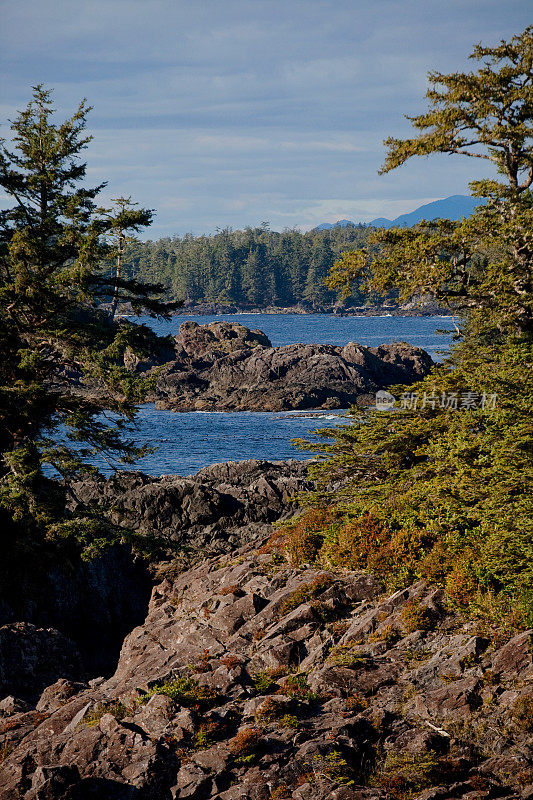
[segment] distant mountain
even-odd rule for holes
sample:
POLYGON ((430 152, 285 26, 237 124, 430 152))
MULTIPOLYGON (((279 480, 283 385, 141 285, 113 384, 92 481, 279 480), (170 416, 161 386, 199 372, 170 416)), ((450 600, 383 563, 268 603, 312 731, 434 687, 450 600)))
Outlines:
POLYGON ((381 218, 376 219, 369 223, 370 226, 387 228, 390 227, 410 227, 423 220, 443 219, 458 220, 471 215, 476 207, 481 204, 479 198, 475 198, 468 196, 454 195, 447 198, 429 203, 423 205, 411 212, 399 216, 391 221, 381 218))
MULTIPOLYGON (((368 225, 374 227, 388 228, 393 227, 411 227, 423 219, 430 220, 441 218, 453 220, 458 220, 471 215, 476 207, 482 203, 479 198, 460 195, 454 195, 444 199, 425 204, 410 212, 399 216, 392 220, 382 217, 372 220, 368 225)), ((333 224, 325 223, 317 226, 316 230, 325 230, 337 227, 344 227, 357 224, 346 220, 341 220, 333 224)))
POLYGON ((340 220, 333 224, 328 223, 324 223, 318 226, 317 226, 316 230, 328 230, 337 227, 346 227, 355 226, 355 223, 351 221, 343 219, 344 220, 340 220))
POLYGON ((374 220, 370 223, 369 222, 369 226, 387 228, 392 226, 393 222, 390 220, 386 218, 381 217, 374 220))

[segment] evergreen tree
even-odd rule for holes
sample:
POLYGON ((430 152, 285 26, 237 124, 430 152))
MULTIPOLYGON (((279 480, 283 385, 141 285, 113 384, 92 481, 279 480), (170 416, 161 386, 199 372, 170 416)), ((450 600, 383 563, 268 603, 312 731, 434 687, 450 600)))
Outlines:
POLYGON ((23 531, 73 530, 76 526, 63 518, 64 491, 58 484, 43 477, 42 463, 51 464, 62 477, 70 479, 86 470, 83 456, 97 451, 109 457, 130 459, 138 452, 131 441, 123 437, 124 428, 134 413, 132 402, 142 389, 119 363, 127 345, 138 351, 154 344, 155 337, 148 329, 114 325, 108 314, 99 309, 99 300, 110 298, 110 288, 116 300, 130 299, 138 309, 147 307, 150 313, 168 314, 169 308, 153 295, 158 288, 113 275, 111 281, 100 266, 112 253, 104 238, 116 229, 116 217, 98 213, 95 200, 103 186, 83 187, 86 167, 79 156, 92 138, 84 135, 88 107, 82 102, 73 116, 60 124, 54 123, 50 92, 38 85, 28 106, 12 123, 13 145, 0 144, 0 185, 15 205, 0 213, 0 505, 11 521, 18 521, 23 531), (98 400, 90 400, 81 393, 65 388, 64 365, 72 364, 106 388, 98 400), (117 412, 116 424, 107 424, 99 415, 104 407, 117 412), (67 432, 63 443, 57 444, 58 426, 64 425, 67 432))
POLYGON ((262 226, 241 231, 223 230, 213 235, 195 237, 190 234, 172 239, 126 245, 123 261, 124 275, 130 275, 132 268, 140 278, 164 283, 173 299, 183 298, 193 302, 213 301, 232 302, 246 306, 251 302, 247 295, 250 290, 255 298, 254 305, 262 307, 272 304, 287 307, 304 300, 304 293, 316 304, 332 303, 333 295, 323 285, 324 276, 342 250, 366 243, 370 230, 362 226, 321 231, 314 230, 303 234, 296 230, 287 230, 280 234, 262 226), (250 253, 257 251, 263 272, 254 276, 251 262, 246 266, 250 253), (318 254, 316 262, 310 274, 312 253, 318 254))
POLYGON ((254 306, 260 305, 264 297, 264 274, 262 270, 263 264, 262 265, 261 251, 258 249, 251 249, 246 259, 243 270, 243 281, 242 283, 246 302, 254 306))
MULTIPOLYGON (((126 245, 135 242, 132 232, 137 232, 142 228, 150 225, 154 214, 150 209, 136 209, 130 198, 120 197, 113 200, 114 205, 112 209, 106 208, 97 209, 106 221, 108 228, 107 238, 112 248, 111 254, 114 260, 114 266, 112 271, 113 283, 113 291, 110 314, 112 319, 116 316, 122 289, 129 286, 122 281, 124 277, 124 256, 126 245)), ((131 273, 128 280, 131 281, 131 273)))
POLYGON ((325 280, 334 261, 334 255, 328 237, 323 237, 314 242, 311 251, 311 261, 303 295, 304 299, 316 306, 326 305, 331 299, 331 294, 328 290, 325 284, 325 280))
POLYGON ((273 262, 276 266, 275 293, 275 299, 276 305, 288 307, 292 305, 296 302, 291 279, 291 272, 293 261, 293 248, 294 234, 288 231, 284 231, 279 238, 277 242, 272 256, 273 262))
POLYGON ((420 135, 404 141, 389 138, 384 171, 395 168, 412 156, 441 152, 466 154, 495 163, 502 178, 472 182, 472 191, 487 202, 470 219, 455 223, 445 220, 421 224, 413 229, 392 229, 373 234, 373 247, 344 254, 331 275, 331 287, 350 286, 352 279, 365 281, 367 289, 386 291, 396 286, 404 298, 429 292, 460 314, 461 333, 449 359, 418 385, 394 389, 404 400, 392 413, 369 410, 362 425, 359 411, 356 424, 323 432, 330 442, 320 447, 325 459, 316 471, 325 489, 308 500, 322 509, 306 515, 289 531, 287 546, 296 559, 313 557, 322 564, 370 569, 382 575, 391 587, 401 587, 422 576, 445 586, 449 600, 472 615, 518 627, 533 623, 533 572, 531 424, 532 302, 531 286, 533 210, 532 110, 533 106, 532 27, 522 34, 493 48, 476 46, 472 58, 483 63, 477 73, 430 74, 429 111, 412 120, 420 135), (326 488, 333 476, 340 489, 334 495, 326 488))

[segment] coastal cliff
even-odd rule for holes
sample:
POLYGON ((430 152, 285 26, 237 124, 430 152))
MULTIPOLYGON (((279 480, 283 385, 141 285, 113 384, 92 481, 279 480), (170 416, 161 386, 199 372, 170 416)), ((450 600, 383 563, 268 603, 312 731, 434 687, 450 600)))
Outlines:
POLYGON ((531 798, 530 727, 531 723, 532 631, 505 640, 501 632, 482 633, 449 607, 442 591, 420 582, 389 595, 371 574, 292 568, 272 542, 263 539, 197 566, 154 587, 146 621, 126 636, 115 673, 110 678, 76 682, 65 678, 46 688, 35 704, 11 697, 0 702, 1 753, 0 799, 65 800, 96 797, 111 800, 129 798, 216 800, 326 800, 474 798, 531 798))

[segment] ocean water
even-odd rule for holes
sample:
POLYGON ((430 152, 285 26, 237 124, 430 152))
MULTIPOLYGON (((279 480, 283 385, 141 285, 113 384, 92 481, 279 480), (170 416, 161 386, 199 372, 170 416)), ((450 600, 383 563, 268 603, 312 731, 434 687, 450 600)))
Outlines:
MULTIPOLYGON (((138 460, 134 467, 127 469, 137 469, 153 476, 177 474, 189 475, 210 464, 256 458, 271 460, 295 458, 300 460, 310 458, 309 452, 300 450, 290 443, 293 438, 318 439, 313 433, 317 428, 328 427, 345 422, 346 410, 315 412, 194 412, 179 413, 155 409, 152 403, 140 407, 137 418, 137 430, 132 434, 139 445, 157 446, 156 452, 138 460)), ((95 462, 103 473, 110 474, 111 470, 107 464, 95 462)))
MULTIPOLYGON (((136 428, 131 435, 138 444, 156 447, 155 452, 139 460, 135 465, 121 468, 137 469, 153 476, 168 474, 188 475, 209 464, 255 458, 274 460, 291 458, 306 459, 310 457, 309 451, 301 451, 290 443, 293 438, 317 438, 312 432, 319 428, 343 424, 346 411, 250 412, 196 412, 180 413, 158 410, 150 403, 139 407, 136 428)), ((145 322, 161 334, 176 334, 182 321, 192 320, 202 324, 221 320, 236 321, 252 329, 260 329, 268 335, 275 347, 297 342, 343 345, 352 340, 368 346, 403 340, 425 349, 438 361, 449 345, 453 325, 450 317, 335 317, 330 315, 260 314, 238 314, 240 315, 194 316, 177 315, 170 322, 156 321, 142 317, 135 320, 145 322), (445 334, 436 333, 438 329, 445 330, 445 334)), ((112 471, 105 462, 95 462, 106 475, 112 471)))
POLYGON ((259 329, 267 335, 275 347, 295 343, 313 343, 343 346, 351 341, 368 346, 374 346, 395 341, 404 341, 427 350, 434 360, 440 360, 447 349, 454 329, 452 317, 403 317, 395 316, 363 317, 337 316, 326 314, 241 314, 229 315, 176 315, 170 321, 154 320, 149 317, 136 317, 131 320, 146 323, 160 335, 174 335, 178 333, 180 324, 185 321, 192 321, 202 324, 223 320, 239 323, 251 329, 259 329))

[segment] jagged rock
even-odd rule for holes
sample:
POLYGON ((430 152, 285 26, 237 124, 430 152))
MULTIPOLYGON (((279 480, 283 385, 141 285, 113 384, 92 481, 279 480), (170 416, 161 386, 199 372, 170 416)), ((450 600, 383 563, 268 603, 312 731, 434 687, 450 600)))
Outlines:
POLYGON ((42 766, 37 768, 32 777, 31 788, 29 792, 25 796, 27 800, 48 800, 51 798, 65 798, 65 800, 75 797, 71 790, 75 785, 79 783, 79 774, 78 769, 74 766, 42 766))
POLYGON ((58 672, 66 677, 78 677, 81 672, 81 664, 80 655, 74 643, 53 628, 43 629, 26 622, 19 622, 0 627, 0 696, 13 695, 24 700, 36 699, 42 691, 56 676, 58 672))
POLYGON ((82 690, 87 688, 87 684, 76 682, 61 678, 55 683, 47 687, 43 692, 36 705, 36 711, 41 712, 51 712, 56 710, 66 703, 69 699, 82 690))
POLYGON ((31 709, 29 705, 25 700, 9 695, 0 700, 0 717, 7 717, 16 714, 23 713, 31 709))
MULTIPOLYGON (((405 343, 397 343, 370 348, 352 342, 343 347, 309 344, 295 344, 274 348, 262 331, 251 331, 238 323, 216 322, 201 326, 193 322, 184 322, 175 338, 176 357, 157 371, 156 387, 149 399, 155 401, 157 408, 180 411, 203 410, 253 410, 274 411, 317 408, 344 408, 372 395, 378 390, 394 384, 411 383, 427 374, 433 362, 425 351, 405 343)), ((129 364, 131 368, 140 369, 139 365, 129 364)))
POLYGON ((525 632, 512 639, 493 656, 492 663, 492 667, 495 672, 505 672, 528 673, 533 674, 533 635, 529 632, 525 632))
POLYGON ((108 480, 86 480, 73 485, 73 493, 79 503, 101 509, 102 503, 110 509, 109 515, 112 521, 167 542, 184 551, 184 558, 190 562, 217 553, 226 552, 258 536, 265 535, 270 531, 270 523, 294 513, 295 506, 291 501, 298 492, 310 487, 306 464, 295 460, 270 462, 260 459, 211 465, 188 477, 173 476, 154 478, 135 472, 123 472, 108 480))
MULTIPOLYGON (((146 564, 134 556, 130 547, 123 545, 114 545, 90 562, 83 561, 74 547, 46 546, 42 550, 28 548, 27 558, 20 558, 17 569, 13 569, 0 583, 0 628, 11 623, 23 621, 40 629, 54 629, 75 643, 81 659, 79 672, 63 673, 61 660, 49 663, 51 671, 46 682, 37 691, 37 696, 45 686, 62 677, 78 680, 85 675, 110 675, 115 668, 123 639, 127 632, 144 619, 153 583, 146 564)), ((13 675, 19 671, 13 666, 13 675)), ((5 688, 0 698, 9 690, 5 688)))
POLYGON ((509 714, 518 699, 528 698, 528 632, 493 650, 439 599, 436 624, 411 632, 399 629, 405 604, 416 602, 421 609, 437 609, 434 589, 422 582, 388 596, 374 579, 356 573, 293 569, 255 542, 235 552, 202 563, 154 588, 146 621, 126 636, 115 675, 88 685, 59 682, 44 692, 39 704, 46 712, 16 712, 14 700, 6 703, 6 724, 0 723, 0 800, 84 800, 88 798, 192 798, 196 800, 282 800, 383 800, 398 791, 427 800, 450 798, 529 798, 532 762, 526 717, 509 714), (398 636, 385 636, 394 626, 398 636), (482 701, 489 686, 490 702, 482 701))

